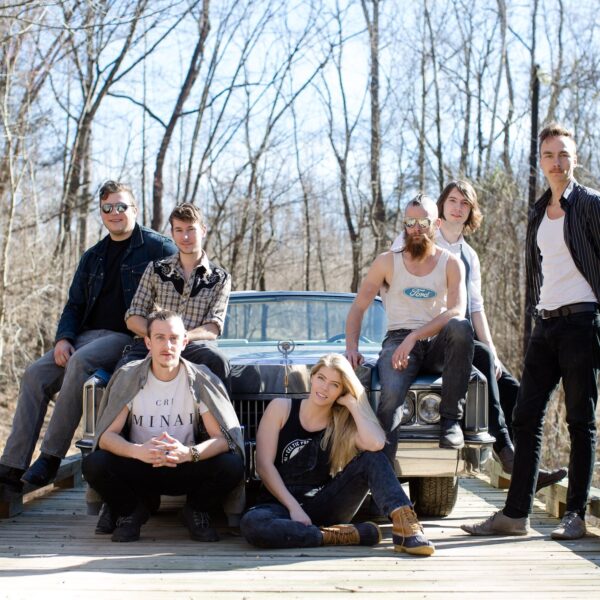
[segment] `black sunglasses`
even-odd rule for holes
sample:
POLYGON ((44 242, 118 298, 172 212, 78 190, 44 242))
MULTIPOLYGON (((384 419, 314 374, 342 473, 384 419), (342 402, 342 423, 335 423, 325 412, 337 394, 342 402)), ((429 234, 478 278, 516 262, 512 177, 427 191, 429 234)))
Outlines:
POLYGON ((128 207, 135 205, 129 204, 119 202, 114 204, 110 203, 101 204, 101 208, 102 212, 106 214, 110 214, 114 210, 119 214, 123 213, 127 211, 128 207))

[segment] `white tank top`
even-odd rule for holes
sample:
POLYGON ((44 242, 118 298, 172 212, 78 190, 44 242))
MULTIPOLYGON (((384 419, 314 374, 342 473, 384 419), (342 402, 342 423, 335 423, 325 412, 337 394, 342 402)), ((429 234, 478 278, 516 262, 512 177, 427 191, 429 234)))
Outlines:
POLYGON ((393 252, 394 270, 391 284, 387 290, 382 290, 382 297, 386 311, 388 324, 388 330, 407 329, 417 329, 426 324, 447 309, 447 263, 450 253, 443 248, 436 265, 428 275, 420 276, 411 274, 405 267, 402 252, 393 252))
POLYGON ((537 233, 537 243, 542 256, 542 273, 543 277, 537 309, 553 310, 565 305, 582 302, 598 302, 591 287, 576 266, 564 240, 564 216, 557 219, 550 219, 545 213, 537 233))

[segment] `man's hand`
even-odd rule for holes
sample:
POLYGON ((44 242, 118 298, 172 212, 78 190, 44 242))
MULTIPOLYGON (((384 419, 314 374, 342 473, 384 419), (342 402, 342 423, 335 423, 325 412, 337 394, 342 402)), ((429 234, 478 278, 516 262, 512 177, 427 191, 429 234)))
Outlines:
POLYGON ((363 355, 357 350, 346 350, 345 355, 351 365, 354 370, 363 363, 364 359, 363 355))
POLYGON ((495 353, 494 354, 494 365, 496 380, 499 380, 502 375, 502 365, 499 359, 495 353))
POLYGON ((68 361, 71 356, 75 351, 75 349, 69 341, 65 339, 60 339, 56 344, 54 348, 54 359, 56 364, 61 367, 66 367, 68 361))
POLYGON ((191 454, 189 448, 176 439, 171 436, 166 432, 163 432, 158 438, 154 438, 154 443, 164 451, 163 455, 165 462, 164 466, 176 467, 177 465, 191 460, 191 454))
POLYGON ((166 453, 167 451, 163 443, 158 441, 158 438, 152 438, 143 444, 137 445, 137 449, 135 453, 135 458, 148 464, 159 467, 166 466, 166 453))
POLYGON ((392 367, 398 370, 403 370, 408 366, 410 358, 410 352, 414 349, 417 339, 410 333, 396 349, 392 356, 392 367))

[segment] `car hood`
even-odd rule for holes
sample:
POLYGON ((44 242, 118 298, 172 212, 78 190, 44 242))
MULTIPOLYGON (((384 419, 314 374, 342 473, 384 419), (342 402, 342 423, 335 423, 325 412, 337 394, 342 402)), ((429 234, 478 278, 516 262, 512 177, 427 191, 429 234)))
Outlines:
MULTIPOLYGON (((309 391, 310 370, 323 355, 330 353, 343 353, 345 346, 341 344, 296 344, 294 350, 285 356, 277 348, 276 344, 264 344, 236 346, 219 344, 219 348, 229 359, 231 366, 231 390, 234 395, 261 394, 303 394, 309 391)), ((361 351, 365 357, 365 365, 357 370, 357 374, 365 388, 371 389, 372 368, 375 364, 380 347, 374 344, 367 347, 361 347, 361 351)))

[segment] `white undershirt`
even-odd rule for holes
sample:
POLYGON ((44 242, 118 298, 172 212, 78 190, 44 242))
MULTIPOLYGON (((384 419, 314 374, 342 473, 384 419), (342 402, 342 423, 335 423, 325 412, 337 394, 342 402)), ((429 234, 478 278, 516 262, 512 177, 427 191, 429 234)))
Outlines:
POLYGON ((537 233, 537 243, 542 256, 542 284, 537 309, 553 310, 562 306, 582 302, 598 302, 591 287, 576 266, 564 240, 564 215, 557 219, 550 219, 545 213, 537 233))

